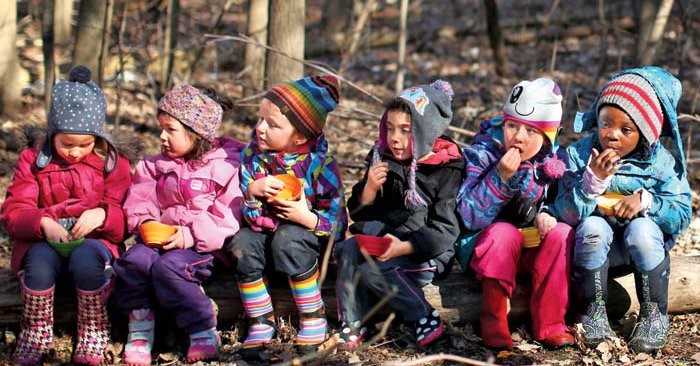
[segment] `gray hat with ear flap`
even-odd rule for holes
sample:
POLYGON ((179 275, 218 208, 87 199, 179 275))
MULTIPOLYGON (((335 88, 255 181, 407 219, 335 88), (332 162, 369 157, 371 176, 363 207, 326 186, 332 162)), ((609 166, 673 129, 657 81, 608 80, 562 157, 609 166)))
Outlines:
POLYGON ((106 102, 103 92, 91 79, 91 72, 86 66, 78 65, 70 69, 68 81, 60 81, 54 86, 48 124, 48 136, 35 162, 40 169, 46 167, 52 159, 53 149, 53 137, 58 133, 92 135, 105 140, 108 146, 108 151, 105 160, 105 172, 109 173, 117 166, 118 152, 111 138, 103 129, 105 120, 106 102))
POLYGON ((429 85, 420 85, 403 90, 397 97, 405 101, 411 111, 413 146, 413 153, 415 158, 419 159, 431 152, 436 139, 445 132, 450 124, 453 114, 451 106, 452 97, 454 92, 450 83, 442 80, 437 80, 429 85))

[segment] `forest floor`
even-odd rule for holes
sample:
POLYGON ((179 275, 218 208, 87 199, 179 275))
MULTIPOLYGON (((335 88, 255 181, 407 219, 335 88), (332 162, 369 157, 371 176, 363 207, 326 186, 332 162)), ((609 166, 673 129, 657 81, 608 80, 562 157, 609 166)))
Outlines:
MULTIPOLYGON (((601 84, 615 71, 632 66, 635 40, 630 0, 607 3, 606 17, 610 27, 608 38, 600 37, 602 27, 594 1, 499 1, 510 72, 506 78, 495 75, 481 1, 436 0, 411 2, 405 86, 428 83, 438 78, 450 81, 455 89, 453 126, 474 132, 482 119, 498 114, 507 93, 516 82, 546 74, 558 81, 564 93, 564 117, 562 141, 564 145, 578 138, 569 132, 575 111, 587 109, 601 84)), ((700 364, 700 314, 673 314, 669 343, 655 355, 635 354, 627 349, 623 340, 603 344, 595 350, 572 347, 560 350, 545 350, 529 336, 527 324, 512 324, 516 348, 511 352, 495 353, 481 346, 473 324, 448 324, 448 334, 427 349, 416 349, 410 329, 395 326, 376 343, 354 352, 334 350, 318 364, 381 364, 387 362, 405 363, 431 355, 444 354, 509 365, 544 364, 556 365, 647 364, 683 365, 700 364)), ((382 111, 380 102, 393 94, 397 58, 395 42, 375 47, 367 46, 381 35, 389 37, 398 29, 397 1, 386 1, 372 15, 358 51, 350 61, 345 77, 364 91, 344 83, 341 104, 329 119, 325 132, 341 168, 345 186, 349 190, 363 172, 363 160, 376 137, 378 118, 382 111)), ((158 64, 158 25, 164 21, 156 10, 142 11, 143 1, 133 1, 124 41, 127 63, 124 82, 118 90, 114 75, 116 62, 107 62, 103 88, 108 100, 108 129, 114 127, 117 99, 120 103, 118 132, 134 137, 137 156, 151 155, 159 151, 154 113, 158 96, 153 83, 153 65, 158 64)), ((25 16, 19 20, 18 47, 26 81, 23 109, 14 117, 0 117, 0 193, 9 185, 19 150, 23 125, 45 123, 42 80, 41 31, 36 17, 25 16)), ((247 142, 258 99, 242 100, 243 89, 248 86, 242 64, 243 45, 231 40, 205 46, 203 57, 189 80, 213 87, 236 102, 236 107, 221 132, 247 142)), ((680 77, 685 90, 678 109, 680 114, 696 114, 700 81, 700 5, 692 4, 682 9, 675 8, 659 48, 657 63, 680 77)), ((193 52, 201 45, 219 9, 203 0, 184 1, 175 64, 175 83, 184 82, 193 52)), ((690 143, 689 179, 694 192, 694 218, 690 229, 678 239, 673 255, 700 255, 700 223, 697 194, 700 189, 700 172, 698 168, 700 128, 692 129, 692 122, 680 121, 685 147, 690 143)), ((161 336, 156 347, 156 362, 163 365, 182 364, 187 345, 181 333, 173 332, 161 336)), ((223 346, 220 364, 247 365, 237 357, 243 323, 221 325, 223 346)), ((273 343, 271 356, 265 363, 294 363, 293 328, 285 318, 280 337, 273 343)), ((55 348, 47 364, 69 364, 75 329, 69 326, 58 326, 55 348)), ((235 34, 245 28, 245 1, 237 0, 223 20, 223 27, 210 33, 235 34)), ((307 40, 321 39, 322 0, 307 0, 307 40)), ((17 326, 0 328, 0 363, 6 363, 16 341, 17 326)), ((315 60, 337 68, 341 60, 340 52, 320 51, 313 47, 317 42, 308 41, 307 52, 315 60)), ((0 268, 8 270, 10 242, 0 226, 0 268)), ((125 334, 115 334, 108 363, 119 363, 125 334)), ((615 329, 627 336, 635 320, 631 318, 615 321, 615 329)), ((68 49, 58 49, 61 78, 69 67, 68 49)), ((455 138, 466 145, 470 140, 470 134, 454 133, 455 138)), ((430 364, 457 364, 453 361, 434 361, 430 364)), ((117 25, 122 16, 120 5, 115 21, 117 25)), ((305 72, 317 73, 311 66, 305 72)))

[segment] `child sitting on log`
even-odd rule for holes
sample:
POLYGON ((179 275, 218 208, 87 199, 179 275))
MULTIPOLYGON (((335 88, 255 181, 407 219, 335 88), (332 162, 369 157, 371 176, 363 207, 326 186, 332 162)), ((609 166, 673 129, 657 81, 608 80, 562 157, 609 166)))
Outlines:
POLYGON ((212 89, 183 84, 168 91, 160 100, 156 117, 160 127, 161 153, 144 159, 137 165, 133 182, 124 204, 129 230, 139 234, 137 241, 114 265, 118 275, 117 298, 118 305, 129 313, 129 334, 122 361, 129 365, 150 365, 154 334, 155 306, 173 311, 177 326, 186 330, 189 335, 189 345, 186 357, 188 362, 216 359, 219 353, 220 339, 217 331, 216 304, 202 291, 201 284, 211 276, 214 265, 214 255, 218 253, 225 258, 222 248, 227 237, 233 236, 239 229, 242 194, 239 187, 240 154, 244 144, 230 138, 217 136, 224 111, 231 106, 225 98, 220 99, 212 89), (170 225, 172 232, 161 238, 154 237, 147 227, 155 223, 170 225))
POLYGON ((555 82, 547 78, 538 78, 533 80, 519 82, 512 90, 503 106, 503 115, 483 122, 471 146, 464 150, 467 161, 467 173, 458 195, 458 212, 466 229, 474 233, 476 242, 470 264, 482 282, 483 296, 480 318, 481 336, 486 346, 498 349, 510 349, 513 345, 507 319, 508 299, 512 296, 518 271, 531 273, 532 291, 529 304, 532 317, 532 332, 535 339, 549 347, 559 347, 573 344, 574 338, 563 321, 568 304, 568 244, 573 238, 572 227, 559 221, 548 209, 547 204, 553 202, 555 195, 548 189, 556 186, 556 179, 564 173, 564 163, 557 158, 558 134, 562 113, 560 89, 555 82), (534 230, 535 246, 526 245, 525 236, 528 230, 534 230))
POLYGON ((691 216, 691 192, 688 184, 685 160, 675 107, 681 95, 681 82, 664 69, 648 66, 619 72, 605 84, 588 112, 576 115, 575 132, 593 130, 592 134, 567 147, 569 169, 561 180, 556 206, 561 218, 572 225, 578 225, 573 253, 573 279, 577 292, 576 303, 583 307, 579 321, 583 324, 585 345, 592 347, 613 336, 606 312, 608 268, 630 266, 634 273, 637 295, 641 309, 628 345, 636 352, 651 352, 659 349, 665 344, 669 328, 667 312, 670 265, 668 252, 674 244, 676 236, 689 227, 691 216), (667 150, 658 139, 670 135, 674 152, 667 150), (612 196, 615 201, 605 203, 612 196))
POLYGON ((459 222, 455 212, 457 191, 464 175, 464 162, 459 147, 448 137, 442 134, 447 130, 453 115, 451 105, 453 90, 449 83, 440 80, 428 85, 420 85, 404 90, 389 101, 379 124, 379 138, 367 158, 368 168, 364 176, 353 188, 348 204, 351 217, 355 222, 349 230, 354 234, 362 234, 336 244, 334 255, 339 268, 336 286, 339 318, 341 322, 340 339, 349 349, 357 346, 365 334, 365 328, 361 321, 372 305, 370 298, 381 299, 395 290, 395 294, 387 300, 389 307, 414 329, 417 343, 421 347, 431 344, 443 334, 444 326, 439 312, 428 303, 421 288, 431 282, 436 275, 449 271, 453 254, 452 245, 459 233, 459 222), (374 260, 366 261, 360 251, 374 256, 374 260), (378 247, 365 241, 384 242, 384 247, 378 247))
POLYGON ((264 276, 265 270, 271 268, 287 276, 299 313, 299 330, 296 337, 296 345, 303 353, 315 350, 327 337, 327 324, 324 304, 317 281, 319 274, 319 253, 329 241, 342 238, 347 226, 344 191, 337 162, 328 151, 328 145, 323 132, 327 115, 337 106, 339 99, 339 82, 333 75, 321 75, 278 84, 266 93, 259 106, 260 118, 252 132, 251 140, 242 153, 241 188, 245 196, 242 206, 243 215, 248 225, 242 229, 227 246, 227 250, 234 260, 235 273, 242 302, 250 325, 240 353, 244 359, 256 359, 271 341, 276 331, 273 307, 264 276), (292 188, 299 185, 297 192, 292 188))

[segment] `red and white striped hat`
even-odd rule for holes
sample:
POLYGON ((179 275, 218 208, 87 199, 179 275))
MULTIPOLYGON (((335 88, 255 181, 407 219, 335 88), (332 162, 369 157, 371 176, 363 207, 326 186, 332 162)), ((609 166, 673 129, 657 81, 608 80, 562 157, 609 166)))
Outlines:
POLYGON ((627 113, 639 129, 641 133, 648 143, 652 144, 658 140, 661 132, 664 119, 662 109, 658 98, 653 88, 646 79, 636 74, 630 73, 625 74, 613 79, 607 84, 606 84, 601 92, 597 107, 598 112, 606 104, 614 105, 620 108, 627 113))

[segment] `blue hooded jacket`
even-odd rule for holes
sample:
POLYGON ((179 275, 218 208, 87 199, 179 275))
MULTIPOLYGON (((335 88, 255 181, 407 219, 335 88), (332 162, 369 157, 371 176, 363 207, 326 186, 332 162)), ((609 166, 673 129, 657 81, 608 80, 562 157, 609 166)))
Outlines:
MULTIPOLYGON (((634 73, 646 79, 654 89, 664 111, 664 122, 660 140, 652 143, 645 157, 641 158, 636 155, 623 160, 623 164, 614 175, 605 193, 615 193, 630 195, 640 188, 647 190, 653 197, 647 215, 667 235, 667 239, 671 239, 682 232, 689 226, 692 213, 690 188, 687 179, 687 174, 681 136, 678 127, 676 107, 683 91, 680 81, 664 69, 653 66, 647 66, 642 68, 630 69, 620 72, 610 80, 624 74, 634 73), (672 154, 663 144, 663 139, 670 139, 672 154)), ((550 209, 558 217, 570 225, 577 225, 596 210, 596 197, 586 195, 582 188, 583 176, 593 148, 601 149, 597 133, 597 107, 600 91, 591 108, 585 113, 577 113, 574 128, 576 133, 592 131, 592 134, 576 142, 566 149, 568 158, 567 170, 560 180, 557 199, 550 209)), ((670 249, 674 240, 667 240, 665 249, 670 249)))

